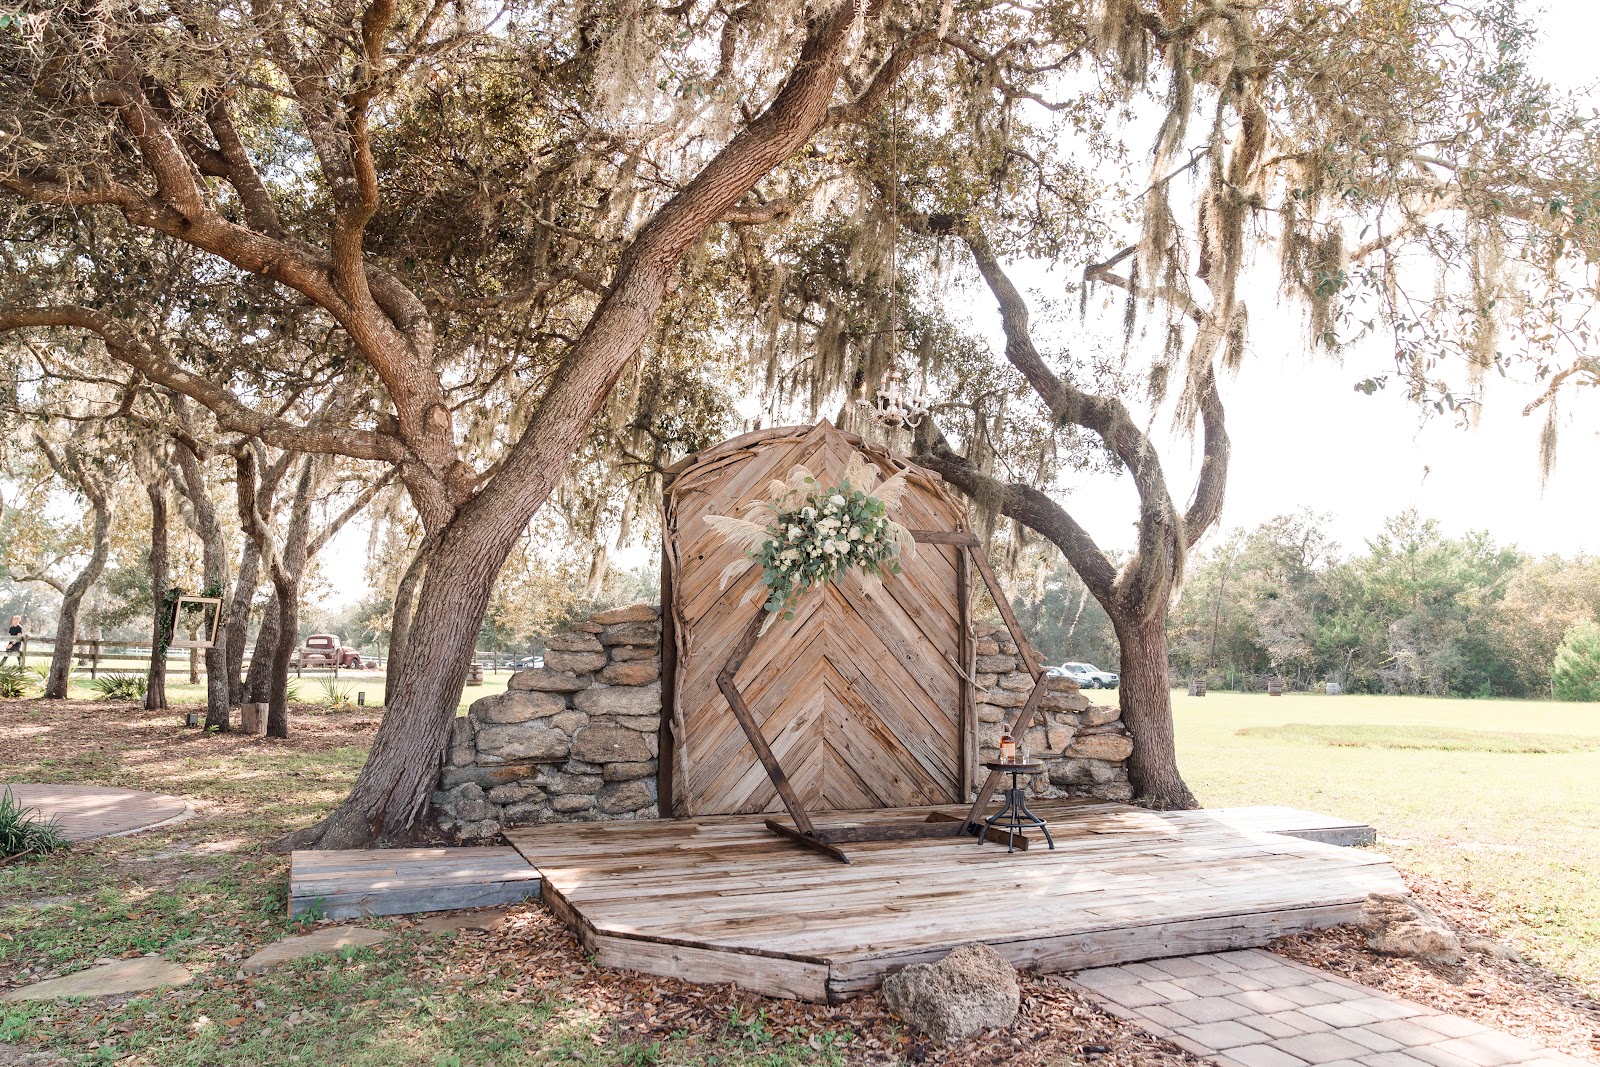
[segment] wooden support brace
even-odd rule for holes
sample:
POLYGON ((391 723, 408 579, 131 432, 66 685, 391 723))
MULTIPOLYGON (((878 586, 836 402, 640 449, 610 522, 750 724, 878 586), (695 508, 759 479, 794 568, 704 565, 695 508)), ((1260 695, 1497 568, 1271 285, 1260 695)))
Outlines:
POLYGON ((848 856, 840 849, 822 840, 813 833, 805 833, 771 818, 764 822, 767 829, 800 846, 819 853, 846 864, 850 863, 848 856))
MULTIPOLYGON (((969 817, 936 811, 929 814, 927 818, 930 823, 939 823, 953 828, 948 836, 963 836, 969 833, 976 837, 976 831, 971 829, 969 817)), ((1015 833, 1014 837, 995 827, 985 827, 980 821, 979 826, 983 827, 985 840, 998 844, 1013 844, 1017 850, 1026 851, 1028 847, 1028 839, 1019 831, 1015 833)))

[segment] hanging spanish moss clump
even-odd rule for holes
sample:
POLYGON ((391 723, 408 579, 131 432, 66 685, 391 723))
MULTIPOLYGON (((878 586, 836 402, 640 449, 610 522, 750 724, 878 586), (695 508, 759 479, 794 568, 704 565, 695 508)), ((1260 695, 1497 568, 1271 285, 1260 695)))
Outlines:
POLYGON ((1467 370, 1469 387, 1475 391, 1481 388, 1485 374, 1497 359, 1499 332, 1499 298, 1505 272, 1504 248, 1501 230, 1491 222, 1481 222, 1469 226, 1469 258, 1470 292, 1474 316, 1468 328, 1467 370))
POLYGON ((1140 0, 1102 0, 1092 31, 1096 48, 1104 55, 1114 56, 1116 61, 1115 71, 1119 85, 1125 94, 1129 94, 1145 81, 1151 55, 1151 41, 1145 27, 1140 0))

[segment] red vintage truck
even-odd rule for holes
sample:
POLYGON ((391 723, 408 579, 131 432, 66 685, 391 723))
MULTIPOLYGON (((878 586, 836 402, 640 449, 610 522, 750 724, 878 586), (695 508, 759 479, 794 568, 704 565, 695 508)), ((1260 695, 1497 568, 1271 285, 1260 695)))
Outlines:
POLYGON ((315 634, 307 637, 304 646, 295 650, 293 666, 297 668, 326 667, 360 669, 364 666, 358 650, 343 646, 338 635, 315 634))

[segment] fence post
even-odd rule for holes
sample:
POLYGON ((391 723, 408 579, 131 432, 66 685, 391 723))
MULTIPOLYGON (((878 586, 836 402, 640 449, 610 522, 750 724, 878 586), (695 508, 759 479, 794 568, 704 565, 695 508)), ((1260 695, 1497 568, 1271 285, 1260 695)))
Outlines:
POLYGON ((28 637, 25 635, 21 635, 18 653, 18 659, 19 667, 26 668, 26 658, 28 637))
POLYGON ((97 637, 96 639, 90 639, 90 677, 92 681, 97 678, 97 672, 100 655, 100 641, 97 637))

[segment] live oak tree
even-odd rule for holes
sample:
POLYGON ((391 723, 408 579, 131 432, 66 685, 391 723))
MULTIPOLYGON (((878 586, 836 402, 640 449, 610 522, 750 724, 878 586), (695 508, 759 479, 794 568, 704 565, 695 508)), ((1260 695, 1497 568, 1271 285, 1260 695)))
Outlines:
POLYGON ((319 311, 348 374, 373 386, 373 402, 339 421, 301 422, 272 410, 269 397, 206 373, 153 343, 139 320, 68 301, 3 307, 0 328, 87 331, 144 379, 208 407, 222 432, 253 437, 278 448, 395 464, 427 536, 416 613, 429 621, 392 660, 391 702, 369 758, 346 803, 299 841, 341 848, 411 831, 426 806, 483 611, 501 562, 554 487, 619 375, 645 339, 686 252, 720 221, 772 219, 780 209, 755 189, 821 129, 862 121, 916 54, 934 46, 937 8, 838 2, 769 12, 633 5, 512 5, 497 22, 470 5, 375 2, 364 4, 165 4, 113 12, 26 4, 5 30, 0 96, 7 119, 0 184, 23 203, 65 213, 106 213, 213 257, 215 271, 266 278, 319 311), (449 116, 453 95, 485 84, 499 88, 521 112, 519 169, 420 190, 387 182, 406 170, 384 135, 449 116), (512 366, 497 384, 460 367, 507 350, 503 343, 474 344, 484 308, 545 301, 557 294, 564 303, 529 382, 512 366), (507 242, 527 255, 497 274, 454 270, 431 228, 451 219, 534 238, 507 242), (459 431, 477 404, 504 413, 507 392, 516 398, 495 448, 466 450, 459 431), (674 93, 636 92, 640 54, 674 93), (618 196, 593 198, 607 184, 618 196))

